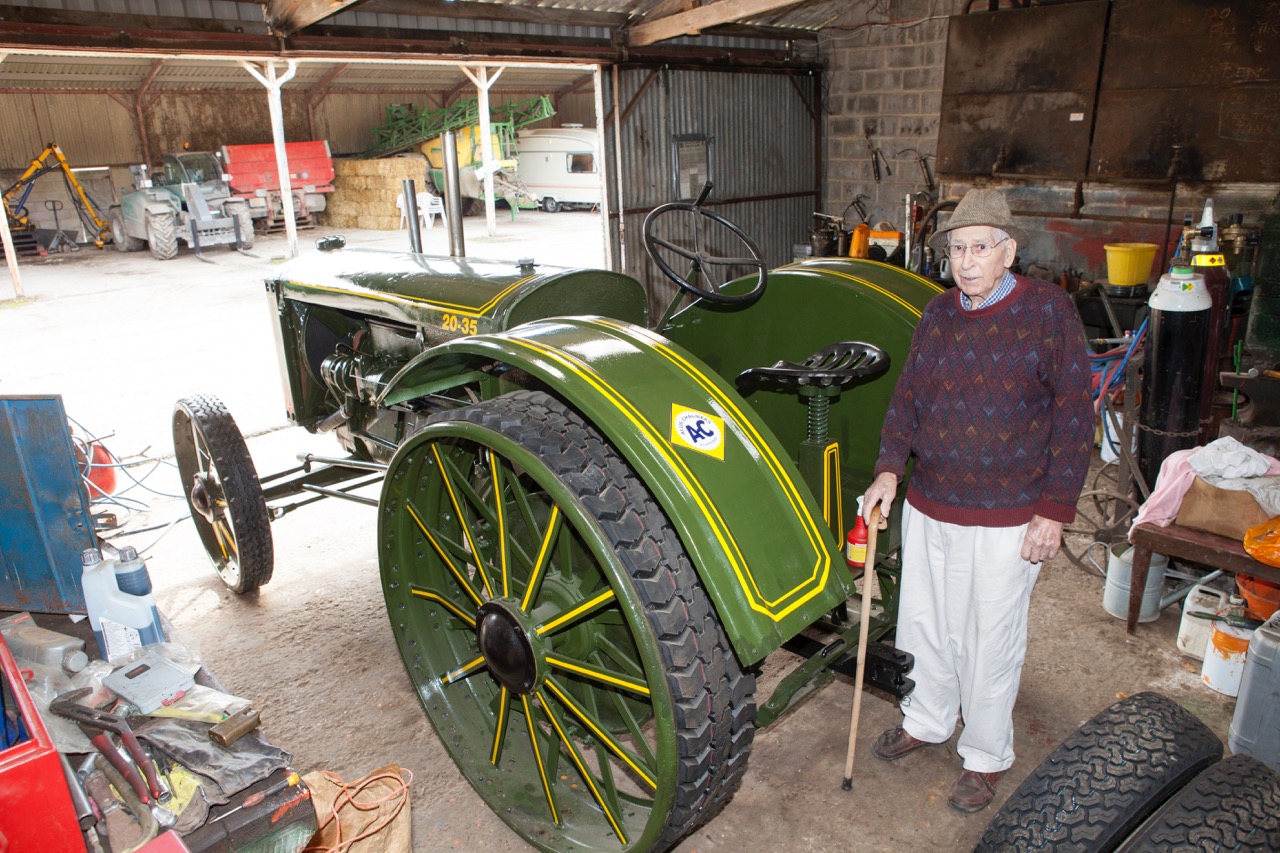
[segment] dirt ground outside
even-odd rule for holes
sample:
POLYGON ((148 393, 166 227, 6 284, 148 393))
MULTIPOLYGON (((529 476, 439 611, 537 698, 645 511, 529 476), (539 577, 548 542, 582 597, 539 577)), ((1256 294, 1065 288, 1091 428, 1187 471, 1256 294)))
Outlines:
MULTIPOLYGON (((259 593, 237 597, 213 573, 189 522, 129 539, 146 553, 162 611, 231 692, 255 700, 269 740, 291 753, 298 771, 331 770, 350 780, 393 762, 411 770, 414 850, 529 850, 466 783, 436 738, 411 688, 389 629, 378 574, 374 509, 326 500, 274 523, 275 576, 259 593)), ((215 250, 208 265, 184 250, 174 262, 93 250, 22 264, 27 302, 0 301, 0 395, 61 393, 69 414, 119 455, 171 455, 170 417, 178 397, 213 392, 225 402, 245 434, 260 474, 292 466, 297 452, 336 453, 336 442, 287 425, 263 281, 286 251, 283 237, 260 238, 252 258, 215 250)), ((682 853, 721 851, 883 851, 971 849, 995 809, 965 817, 946 807, 948 789, 961 768, 953 744, 886 765, 869 752, 872 737, 901 719, 897 707, 879 692, 866 695, 852 793, 841 790, 853 686, 839 677, 778 723, 759 731, 743 787, 724 812, 675 848, 682 853)), ((1182 658, 1175 647, 1179 611, 1175 605, 1131 636, 1101 608, 1103 577, 1059 558, 1044 567, 1033 600, 1028 658, 1015 715, 1017 761, 997 793, 997 805, 1063 738, 1118 697, 1149 689, 1164 693, 1202 718, 1225 741, 1234 702, 1201 685, 1198 662, 1182 658)), ((468 251, 474 256, 582 266, 603 265, 597 219, 588 214, 522 212, 517 223, 501 223, 498 238, 468 233, 468 251)), ((130 494, 149 505, 136 521, 164 522, 185 513, 173 469, 163 468, 130 494)), ((408 245, 404 233, 347 232, 348 245, 400 249, 408 245)), ((447 253, 443 228, 423 232, 427 252, 447 253)), ((764 674, 788 664, 785 652, 768 659, 764 674)), ((0 274, 0 294, 10 295, 7 275, 0 274)), ((317 231, 299 241, 308 253, 317 231)), ((468 220, 468 229, 482 231, 484 220, 468 220)))

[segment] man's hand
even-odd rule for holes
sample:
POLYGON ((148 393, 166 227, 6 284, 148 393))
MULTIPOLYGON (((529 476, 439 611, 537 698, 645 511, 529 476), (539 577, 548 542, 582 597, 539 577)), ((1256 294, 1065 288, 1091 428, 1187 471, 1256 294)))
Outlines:
POLYGON ((863 496, 862 513, 864 520, 869 524, 872 511, 878 503, 881 507, 881 528, 887 526, 886 520, 889 514, 892 503, 896 495, 898 480, 897 476, 889 472, 883 472, 876 478, 863 496))
POLYGON ((1035 515, 1029 522, 1021 549, 1021 558, 1030 562, 1043 562, 1051 559, 1058 554, 1062 538, 1063 523, 1035 515))

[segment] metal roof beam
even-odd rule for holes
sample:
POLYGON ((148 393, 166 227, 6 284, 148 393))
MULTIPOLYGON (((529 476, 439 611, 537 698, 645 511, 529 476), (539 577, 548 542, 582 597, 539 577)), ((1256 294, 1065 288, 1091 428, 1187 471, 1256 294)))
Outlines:
POLYGON ((269 31, 273 34, 286 36, 339 12, 358 0, 269 0, 264 7, 264 13, 269 31))
POLYGON ((798 0, 719 0, 713 3, 653 20, 647 20, 628 29, 628 44, 633 47, 647 46, 656 42, 685 35, 699 35, 703 30, 798 4, 798 0))

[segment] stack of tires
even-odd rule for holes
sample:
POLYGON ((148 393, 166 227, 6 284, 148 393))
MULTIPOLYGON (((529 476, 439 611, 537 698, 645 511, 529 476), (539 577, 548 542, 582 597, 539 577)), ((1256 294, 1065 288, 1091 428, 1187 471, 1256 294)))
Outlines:
POLYGON ((1042 851, 1089 853, 1167 853, 1171 851, 1280 851, 1280 775, 1250 756, 1238 755, 1223 759, 1222 742, 1197 717, 1159 693, 1144 692, 1124 699, 1095 716, 1060 745, 1005 802, 980 839, 975 852, 1042 851))

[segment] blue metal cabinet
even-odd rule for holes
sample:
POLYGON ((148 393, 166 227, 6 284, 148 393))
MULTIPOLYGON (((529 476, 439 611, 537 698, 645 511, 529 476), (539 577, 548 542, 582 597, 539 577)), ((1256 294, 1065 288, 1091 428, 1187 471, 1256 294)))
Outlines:
POLYGON ((60 395, 0 397, 0 609, 58 613, 86 611, 80 581, 81 570, 80 551, 98 546, 60 395))

